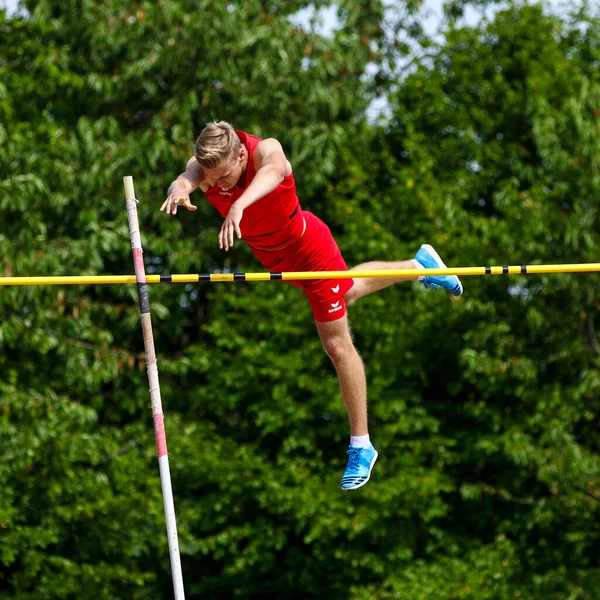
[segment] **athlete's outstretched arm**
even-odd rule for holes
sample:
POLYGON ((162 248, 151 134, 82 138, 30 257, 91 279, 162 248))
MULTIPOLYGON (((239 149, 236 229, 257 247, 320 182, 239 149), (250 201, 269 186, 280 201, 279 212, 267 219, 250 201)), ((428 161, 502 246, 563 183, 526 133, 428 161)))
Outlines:
POLYGON ((245 191, 232 206, 223 224, 219 234, 219 247, 227 250, 233 246, 234 233, 241 239, 240 223, 244 210, 277 188, 285 177, 287 173, 291 173, 291 166, 287 160, 281 145, 275 138, 262 139, 257 146, 253 157, 256 173, 252 181, 245 191))
POLYGON ((177 212, 177 206, 183 206, 191 211, 197 210, 197 207, 191 203, 190 194, 199 187, 202 177, 202 169, 194 156, 188 160, 185 171, 177 177, 177 179, 170 184, 167 194, 167 198, 160 208, 160 212, 166 209, 166 214, 171 214, 175 215, 177 212))

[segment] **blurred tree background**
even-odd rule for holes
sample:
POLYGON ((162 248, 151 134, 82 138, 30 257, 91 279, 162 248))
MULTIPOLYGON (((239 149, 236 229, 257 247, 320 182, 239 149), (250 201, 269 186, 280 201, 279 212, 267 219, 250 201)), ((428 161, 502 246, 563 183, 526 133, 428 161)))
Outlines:
MULTIPOLYGON (((328 33, 297 23, 298 11, 332 4, 289 0, 115 2, 28 0, 24 16, 0 14, 0 260, 2 275, 124 274, 133 272, 121 176, 134 176, 148 273, 261 270, 243 244, 225 256, 216 246, 220 217, 199 195, 199 211, 168 218, 158 211, 168 184, 182 169, 203 124, 218 117, 257 135, 279 137, 294 167, 301 201, 330 224, 349 263, 410 258, 422 242, 434 243, 451 266, 597 262, 600 194, 600 17, 588 4, 555 14, 541 4, 447 1, 443 35, 427 35, 417 1, 343 0, 336 3, 339 27, 328 33), (463 11, 472 6, 494 8, 488 19, 465 26, 463 11), (374 119, 368 108, 383 98, 386 114, 374 119)), ((409 283, 385 290, 351 307, 350 322, 369 377, 371 434, 381 455, 370 483, 352 494, 339 491, 349 430, 333 369, 321 348, 302 292, 286 284, 151 286, 150 292, 187 598, 589 600, 600 598, 600 451, 597 416, 600 410, 600 277, 563 275, 464 278, 465 296, 457 301, 409 283)), ((21 600, 155 600, 173 595, 135 286, 0 287, 0 585, 2 598, 21 600)))

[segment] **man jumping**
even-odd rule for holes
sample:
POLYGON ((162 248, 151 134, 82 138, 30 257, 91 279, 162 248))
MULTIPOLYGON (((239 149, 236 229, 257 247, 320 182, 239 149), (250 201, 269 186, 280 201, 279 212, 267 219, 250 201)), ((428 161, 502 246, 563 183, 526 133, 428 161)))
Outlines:
MULTIPOLYGON (((207 125, 196 140, 194 154, 187 163, 185 171, 169 186, 167 198, 159 210, 175 216, 179 205, 191 211, 197 210, 190 200, 190 194, 199 188, 224 219, 218 238, 219 247, 227 251, 234 245, 234 235, 246 242, 257 259, 269 272, 349 270, 328 227, 315 215, 300 208, 292 168, 279 142, 274 138, 263 139, 235 129, 228 122, 216 121, 207 125)), ((367 417, 367 388, 364 366, 351 338, 346 309, 360 298, 400 281, 421 280, 426 287, 444 288, 457 297, 463 294, 462 284, 457 276, 387 277, 383 274, 381 278, 289 281, 304 291, 309 300, 320 339, 337 372, 342 396, 348 413, 351 432, 348 464, 342 478, 342 490, 356 489, 367 482, 378 454, 369 439, 367 417)), ((386 270, 444 268, 445 264, 431 246, 423 244, 412 260, 393 262, 374 261, 358 265, 353 269, 386 270)))

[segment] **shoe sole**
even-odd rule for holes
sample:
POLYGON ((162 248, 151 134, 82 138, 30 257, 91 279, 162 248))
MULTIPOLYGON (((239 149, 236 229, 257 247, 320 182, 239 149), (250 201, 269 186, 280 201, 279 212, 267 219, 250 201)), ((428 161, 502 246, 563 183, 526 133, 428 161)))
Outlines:
MULTIPOLYGON (((445 264, 441 258, 432 246, 428 244, 422 244, 421 248, 426 249, 435 260, 439 268, 447 268, 445 264)), ((458 283, 460 289, 460 293, 456 297, 462 296, 463 292, 463 287, 461 282, 458 276, 453 275, 458 283)))
POLYGON ((378 453, 376 450, 372 461, 371 462, 369 472, 367 478, 359 484, 355 486, 346 488, 341 488, 342 491, 348 491, 352 490, 357 489, 363 486, 369 481, 372 470, 375 463, 378 457, 378 453))

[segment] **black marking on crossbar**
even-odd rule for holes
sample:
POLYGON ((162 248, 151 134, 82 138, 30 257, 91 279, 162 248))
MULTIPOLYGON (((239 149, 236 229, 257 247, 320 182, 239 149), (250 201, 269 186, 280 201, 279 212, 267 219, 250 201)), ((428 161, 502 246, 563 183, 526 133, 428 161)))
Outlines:
POLYGON ((502 274, 507 274, 509 273, 509 269, 508 266, 503 266, 502 269, 502 274))
POLYGON ((202 282, 209 282, 211 281, 211 277, 210 274, 199 274, 199 281, 202 282))
POLYGON ((491 275, 491 268, 490 266, 486 266, 485 269, 485 274, 487 275, 491 275))
POLYGON ((160 275, 160 283, 172 283, 172 276, 169 274, 165 275, 160 275))
POLYGON ((244 273, 234 273, 233 276, 233 281, 235 282, 239 282, 246 281, 246 274, 244 273))
POLYGON ((527 266, 525 265, 521 265, 521 274, 527 274, 527 266))
POLYGON ((270 280, 276 280, 281 281, 282 279, 282 274, 281 272, 277 272, 275 273, 271 273, 270 276, 270 280))

